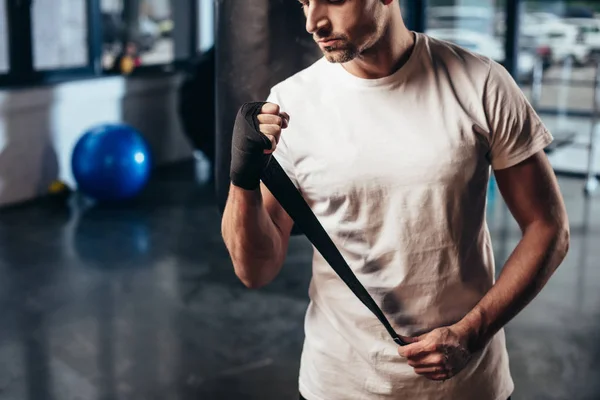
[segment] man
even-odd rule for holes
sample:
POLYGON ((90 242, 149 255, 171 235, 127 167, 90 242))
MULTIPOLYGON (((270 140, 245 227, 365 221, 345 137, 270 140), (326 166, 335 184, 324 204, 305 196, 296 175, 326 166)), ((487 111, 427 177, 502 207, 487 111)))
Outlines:
POLYGON ((364 307, 319 254, 315 252, 299 381, 300 394, 308 400, 411 399, 506 400, 513 391, 503 327, 537 295, 567 254, 569 235, 567 216, 553 171, 542 151, 553 139, 506 70, 491 60, 458 47, 406 29, 396 0, 301 0, 307 27, 325 56, 306 69, 275 86, 257 118, 260 132, 271 140, 271 150, 264 150, 236 128, 233 143, 230 192, 221 227, 238 278, 251 289, 265 286, 275 278, 283 265, 293 222, 259 180, 261 163, 270 153, 282 165, 357 276, 389 318, 397 332, 410 337, 408 346, 398 347, 368 309, 364 307), (501 192, 522 231, 522 238, 495 283, 493 252, 485 217, 487 185, 492 168, 501 192))

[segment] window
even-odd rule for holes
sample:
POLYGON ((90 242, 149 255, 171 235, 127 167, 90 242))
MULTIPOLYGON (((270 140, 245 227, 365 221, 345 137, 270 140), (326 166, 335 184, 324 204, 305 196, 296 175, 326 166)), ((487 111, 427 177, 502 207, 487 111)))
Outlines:
POLYGON ((104 69, 120 71, 124 68, 131 68, 142 66, 159 65, 172 63, 175 59, 175 45, 173 35, 174 25, 172 5, 171 0, 141 0, 137 2, 132 2, 121 0, 101 0, 101 10, 104 33, 103 37, 102 64, 104 69), (124 59, 130 60, 130 65, 126 67, 123 63, 124 59))
POLYGON ((8 40, 7 17, 6 6, 5 1, 0 0, 0 74, 8 72, 9 67, 8 46, 8 40))
POLYGON ((547 37, 550 39, 561 39, 566 37, 566 34, 563 32, 550 32, 547 37))
POLYGON ((481 2, 487 5, 474 6, 464 5, 462 1, 458 0, 450 1, 432 0, 428 2, 427 17, 427 25, 428 29, 452 29, 473 32, 477 32, 483 35, 488 35, 492 36, 496 35, 495 24, 497 11, 493 1, 481 2))
MULTIPOLYGON (((569 113, 578 113, 591 112, 593 107, 595 66, 593 60, 593 54, 600 51, 600 37, 593 32, 597 23, 593 15, 594 8, 598 12, 598 1, 581 1, 578 7, 571 7, 568 1, 542 2, 535 0, 526 0, 523 5, 521 16, 522 25, 520 40, 526 37, 535 39, 529 39, 531 55, 538 63, 540 75, 535 85, 531 84, 533 77, 523 84, 536 109, 545 114, 559 114, 566 122, 569 113), (579 15, 575 17, 568 17, 572 11, 582 12, 586 10, 588 15, 579 15)), ((565 130, 561 126, 557 131, 565 130)), ((533 69, 533 61, 529 68, 533 69)))
POLYGON ((33 47, 34 69, 39 70, 49 70, 86 67, 89 63, 88 41, 87 0, 37 0, 33 2, 32 13, 33 47))
POLYGON ((457 45, 469 50, 473 51, 477 51, 480 49, 479 48, 476 43, 472 42, 465 41, 463 40, 457 39, 455 42, 457 45))
POLYGON ((45 83, 57 83, 73 79, 82 79, 113 74, 127 74, 133 72, 144 74, 169 73, 187 67, 196 53, 208 50, 214 43, 213 23, 214 5, 212 0, 21 0, 0 0, 0 86, 24 86, 45 83))
POLYGON ((198 9, 198 19, 197 23, 198 29, 198 38, 197 36, 198 50, 201 52, 205 52, 214 46, 215 39, 214 36, 214 5, 213 1, 208 1, 198 0, 199 4, 198 9))
POLYGON ((466 5, 462 0, 429 0, 426 12, 427 35, 443 40, 454 43, 471 51, 481 54, 501 63, 505 60, 504 41, 505 34, 497 22, 503 19, 503 6, 495 4, 494 0, 479 2, 477 6, 466 5))

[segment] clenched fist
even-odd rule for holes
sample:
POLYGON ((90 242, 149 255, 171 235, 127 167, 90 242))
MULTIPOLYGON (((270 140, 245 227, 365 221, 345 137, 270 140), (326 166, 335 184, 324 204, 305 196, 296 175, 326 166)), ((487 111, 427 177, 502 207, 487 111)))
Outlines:
POLYGON ((289 115, 281 111, 279 106, 272 103, 258 102, 256 103, 247 103, 242 106, 236 118, 232 141, 232 159, 230 173, 231 182, 236 186, 249 190, 256 190, 259 186, 261 174, 268 161, 270 156, 276 148, 283 129, 287 128, 289 120, 289 115))
POLYGON ((264 151, 266 154, 270 154, 276 149, 282 130, 288 127, 289 115, 284 112, 280 112, 280 108, 278 105, 271 103, 265 103, 262 107, 260 113, 257 117, 259 124, 259 131, 268 137, 271 142, 271 148, 264 151))

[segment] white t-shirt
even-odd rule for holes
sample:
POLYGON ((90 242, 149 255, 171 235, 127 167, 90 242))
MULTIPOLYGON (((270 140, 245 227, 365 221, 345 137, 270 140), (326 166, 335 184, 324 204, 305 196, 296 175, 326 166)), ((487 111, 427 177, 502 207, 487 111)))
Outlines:
MULTIPOLYGON (((323 58, 272 88, 268 101, 279 104, 290 116, 289 127, 283 131, 275 156, 298 188, 356 275, 382 309, 398 333, 412 336, 458 321, 472 309, 496 281, 491 241, 485 217, 490 168, 503 169, 517 164, 547 146, 553 139, 511 76, 500 64, 451 44, 416 32, 416 45, 408 62, 394 74, 380 79, 361 79, 347 72, 341 64, 330 63, 323 58)), ((416 400, 506 400, 514 388, 502 329, 457 377, 444 382, 431 381, 414 373, 376 317, 355 296, 316 250, 313 257, 313 274, 309 291, 311 300, 305 318, 305 337, 299 379, 300 392, 309 400, 407 399, 416 400)))

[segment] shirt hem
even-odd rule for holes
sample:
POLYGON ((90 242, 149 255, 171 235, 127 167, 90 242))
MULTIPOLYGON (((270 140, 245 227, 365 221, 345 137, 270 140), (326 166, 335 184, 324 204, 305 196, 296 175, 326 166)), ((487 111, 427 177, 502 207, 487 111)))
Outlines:
POLYGON ((304 385, 300 380, 299 385, 299 391, 302 396, 303 397, 307 400, 328 400, 326 399, 316 395, 311 391, 307 389, 306 385, 304 385))
MULTIPOLYGON (((319 396, 313 393, 312 391, 308 390, 306 385, 299 380, 299 394, 307 400, 329 400, 319 396)), ((514 391, 514 385, 515 384, 511 383, 508 389, 505 390, 493 400, 506 400, 513 395, 514 391)))

